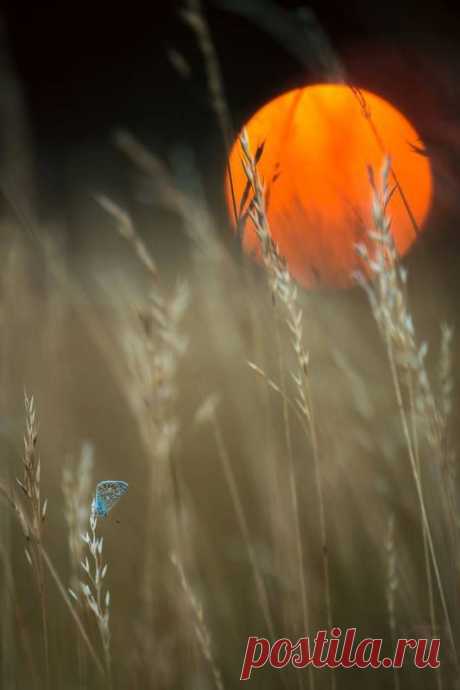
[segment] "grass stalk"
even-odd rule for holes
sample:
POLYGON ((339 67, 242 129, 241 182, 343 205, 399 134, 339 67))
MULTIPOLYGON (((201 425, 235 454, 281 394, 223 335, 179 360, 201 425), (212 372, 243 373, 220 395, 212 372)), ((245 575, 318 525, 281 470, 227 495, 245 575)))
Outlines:
POLYGON ((257 563, 257 558, 253 545, 245 512, 236 480, 217 416, 216 412, 213 408, 210 412, 211 422, 219 458, 237 519, 238 523, 247 552, 253 575, 260 606, 267 629, 272 639, 274 639, 275 633, 273 619, 271 614, 268 596, 264 581, 257 563))
POLYGON ((418 436, 411 433, 410 409, 406 410, 403 392, 404 385, 409 381, 409 396, 413 380, 418 389, 414 394, 419 406, 418 414, 424 426, 424 433, 431 446, 437 451, 437 459, 441 463, 442 428, 439 422, 440 416, 430 386, 424 363, 427 347, 425 343, 420 346, 416 342, 412 316, 409 310, 405 293, 407 274, 405 270, 397 267, 398 256, 391 231, 391 220, 388 215, 388 205, 397 186, 390 189, 388 183, 392 162, 386 157, 382 171, 380 188, 376 183, 373 170, 369 168, 369 177, 373 195, 372 206, 374 229, 369 234, 369 243, 357 245, 357 252, 367 264, 369 274, 374 277, 374 284, 370 284, 361 272, 356 274, 356 278, 366 291, 369 298, 374 317, 379 327, 387 354, 399 417, 406 446, 428 548, 454 659, 458 668, 458 659, 452 623, 427 510, 418 461, 418 436))
MULTIPOLYGON (((292 345, 297 359, 297 369, 293 376, 298 396, 297 402, 305 421, 314 462, 315 484, 319 509, 321 551, 325 588, 325 607, 328 627, 332 628, 332 612, 331 587, 326 516, 322 470, 309 383, 309 357, 304 346, 302 328, 303 315, 297 301, 297 290, 293 283, 286 265, 279 253, 276 245, 272 239, 266 212, 264 188, 257 169, 257 162, 263 154, 263 147, 259 148, 253 156, 250 150, 250 144, 247 134, 244 130, 240 137, 243 167, 249 186, 252 191, 252 198, 248 198, 248 203, 245 214, 252 220, 260 242, 261 251, 268 276, 273 298, 281 303, 286 311, 286 322, 292 338, 292 345)), ((331 687, 335 689, 335 673, 331 673, 331 687)))

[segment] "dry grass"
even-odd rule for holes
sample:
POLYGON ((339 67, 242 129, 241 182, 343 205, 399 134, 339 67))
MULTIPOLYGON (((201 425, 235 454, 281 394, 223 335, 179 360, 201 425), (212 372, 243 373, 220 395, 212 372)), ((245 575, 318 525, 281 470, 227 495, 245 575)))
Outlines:
MULTIPOLYGON (((117 255, 117 267, 104 269, 88 284, 49 244, 30 274, 41 281, 39 290, 26 269, 31 257, 26 246, 16 244, 2 294, 4 411, 12 423, 1 437, 5 471, 0 477, 5 513, 17 518, 1 530, 2 678, 7 688, 234 688, 237 684, 248 634, 295 637, 325 627, 354 625, 363 636, 383 637, 389 650, 395 637, 437 633, 443 639, 441 673, 424 672, 424 687, 455 687, 457 680, 459 530, 455 449, 458 431, 452 426, 456 353, 450 328, 442 326, 438 364, 416 334, 406 271, 397 263, 387 212, 390 172, 387 164, 378 182, 370 176, 375 228, 361 252, 368 259, 374 281, 361 279, 371 302, 369 311, 360 290, 340 295, 305 295, 295 286, 270 236, 257 162, 263 151, 253 153, 246 137, 240 143, 249 186, 242 210, 257 229, 261 245, 262 267, 235 260, 216 234, 204 202, 177 190, 159 162, 124 133, 118 143, 146 175, 155 175, 167 207, 182 218, 190 245, 185 274, 178 283, 174 267, 155 263, 147 240, 121 207, 103 197, 100 201, 110 216, 99 223, 117 227, 123 241, 107 227, 102 239, 103 255, 117 255), (103 523, 88 514, 97 480, 123 478, 131 485, 126 498, 103 523), (24 380, 35 397, 26 397, 26 428, 22 475, 14 489, 9 477, 18 474, 17 446, 21 435, 19 398, 24 380), (36 400, 40 409, 43 467, 39 459, 36 400), (84 448, 79 464, 64 461, 78 446, 84 448), (68 583, 79 603, 68 597, 68 583)), ((367 674, 263 670, 253 676, 254 687, 367 688, 418 688, 421 675, 406 667, 397 675, 387 671, 367 674)))

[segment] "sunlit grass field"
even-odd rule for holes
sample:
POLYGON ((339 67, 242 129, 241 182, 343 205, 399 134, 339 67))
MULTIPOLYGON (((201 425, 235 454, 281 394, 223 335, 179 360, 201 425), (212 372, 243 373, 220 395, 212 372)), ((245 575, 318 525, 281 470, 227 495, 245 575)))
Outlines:
POLYGON ((381 637, 389 654, 397 637, 441 637, 441 670, 360 671, 262 670, 254 672, 249 684, 257 688, 454 688, 457 682, 459 534, 456 456, 455 336, 443 321, 456 313, 454 300, 442 290, 442 277, 421 260, 406 277, 385 239, 388 173, 376 171, 375 189, 369 186, 369 205, 374 197, 374 280, 345 292, 305 292, 295 286, 267 233, 264 195, 250 143, 242 138, 242 155, 247 164, 251 211, 263 249, 261 266, 241 257, 232 239, 217 228, 202 198, 184 193, 162 172, 161 185, 164 205, 182 219, 183 249, 174 253, 154 252, 148 233, 140 231, 123 209, 105 197, 96 198, 88 225, 94 235, 91 250, 72 257, 48 229, 9 225, 3 230, 1 293, 1 514, 0 527, 1 687, 6 689, 87 688, 236 688, 248 635, 297 638, 332 626, 357 627, 359 636, 381 637), (130 488, 106 519, 90 525, 90 506, 98 481, 125 480, 130 488))

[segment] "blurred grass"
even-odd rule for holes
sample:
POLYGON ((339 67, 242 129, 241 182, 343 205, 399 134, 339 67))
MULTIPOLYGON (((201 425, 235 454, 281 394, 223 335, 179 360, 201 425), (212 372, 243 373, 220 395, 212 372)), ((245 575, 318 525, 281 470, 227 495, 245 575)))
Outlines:
MULTIPOLYGON (((288 377, 294 361, 287 333, 281 330, 281 361, 275 340, 276 317, 262 270, 235 260, 214 235, 188 244, 186 256, 175 258, 158 259, 158 291, 170 301, 178 276, 189 284, 190 302, 180 327, 188 346, 174 373, 175 398, 170 413, 179 427, 168 457, 174 478, 174 490, 161 505, 164 515, 149 511, 156 457, 145 442, 145 418, 133 405, 136 389, 123 343, 137 322, 136 312, 149 304, 150 281, 126 244, 111 231, 106 218, 100 223, 99 250, 74 262, 52 239, 31 249, 15 227, 5 229, 1 307, 2 341, 1 429, 2 481, 21 475, 24 388, 35 397, 39 418, 42 495, 49 499, 43 539, 64 584, 71 581, 61 481, 65 457, 79 454, 83 442, 90 441, 95 449, 94 482, 115 477, 129 482, 129 492, 102 529, 110 595, 114 688, 209 687, 216 681, 194 631, 194 614, 169 561, 169 552, 178 550, 188 583, 202 609, 214 666, 221 670, 223 687, 236 687, 248 634, 268 635, 253 577, 253 571, 221 463, 211 421, 196 423, 196 412, 210 395, 218 394, 215 412, 249 529, 250 545, 268 597, 275 635, 295 638, 302 634, 293 527, 293 508, 288 488, 286 439, 281 398, 246 364, 252 360, 279 383, 280 362, 288 377), (145 567, 147 549, 152 548, 151 579, 153 610, 148 627, 141 626, 145 612, 145 567)), ((417 636, 430 629, 420 518, 384 352, 363 293, 355 289, 347 293, 299 294, 304 314, 304 340, 310 354, 311 387, 323 467, 334 625, 358 627, 359 636, 383 637, 387 646, 391 643, 386 597, 388 556, 384 542, 390 516, 395 519, 396 625, 399 636, 417 636)), ((2 553, 9 553, 1 573, 3 642, 1 664, 5 688, 44 687, 38 601, 25 555, 22 536, 2 505, 2 553)), ((326 626, 318 510, 311 453, 300 425, 292 415, 290 424, 312 632, 326 626)), ((48 580, 51 688, 105 687, 88 658, 84 675, 78 672, 76 631, 52 582, 48 580)), ((456 571, 443 541, 442 511, 437 490, 439 471, 423 447, 424 478, 445 585, 455 619, 456 571)), ((337 672, 338 688, 394 687, 393 672, 337 672)), ((253 687, 308 686, 307 672, 265 670, 253 674, 253 687)), ((436 687, 434 672, 415 672, 408 667, 401 672, 401 688, 436 687)), ((452 687, 455 678, 440 610, 438 614, 445 687, 452 687)), ((423 314, 425 337, 439 340, 435 305, 446 298, 434 292, 431 324, 418 301, 415 284, 413 306, 423 314)), ((314 673, 314 688, 330 687, 330 672, 314 673)), ((90 619, 83 620, 95 645, 98 641, 90 619)), ((456 446, 456 429, 449 440, 456 446)))

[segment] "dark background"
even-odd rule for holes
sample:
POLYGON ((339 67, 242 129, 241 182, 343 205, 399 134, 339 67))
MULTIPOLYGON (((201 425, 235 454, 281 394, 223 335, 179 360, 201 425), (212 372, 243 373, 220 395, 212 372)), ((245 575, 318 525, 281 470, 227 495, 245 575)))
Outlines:
MULTIPOLYGON (((133 132, 163 159, 168 160, 179 146, 193 151, 212 205, 217 209, 221 203, 221 180, 225 162, 225 151, 209 95, 203 59, 194 34, 180 16, 183 3, 40 2, 34 4, 17 0, 4 6, 10 56, 23 91, 31 131, 40 213, 45 216, 65 216, 67 223, 78 225, 76 208, 96 190, 103 189, 116 195, 126 193, 126 162, 113 145, 113 133, 120 126, 133 132), (181 75, 169 57, 172 50, 180 54, 187 64, 188 76, 181 75)), ((315 2, 309 4, 325 32, 350 81, 392 100, 413 122, 430 148, 436 180, 436 227, 450 226, 450 219, 456 217, 460 138, 460 93, 456 84, 459 65, 460 12, 446 3, 423 4, 413 0, 393 5, 355 0, 351 2, 315 2)), ((220 61, 226 93, 235 129, 267 99, 289 88, 321 79, 316 65, 302 64, 280 40, 240 13, 222 7, 238 7, 238 0, 216 1, 203 3, 220 61)), ((302 3, 250 0, 242 5, 257 7, 262 14, 275 5, 293 14, 302 3)), ((446 229, 449 244, 456 241, 457 233, 446 229)))

